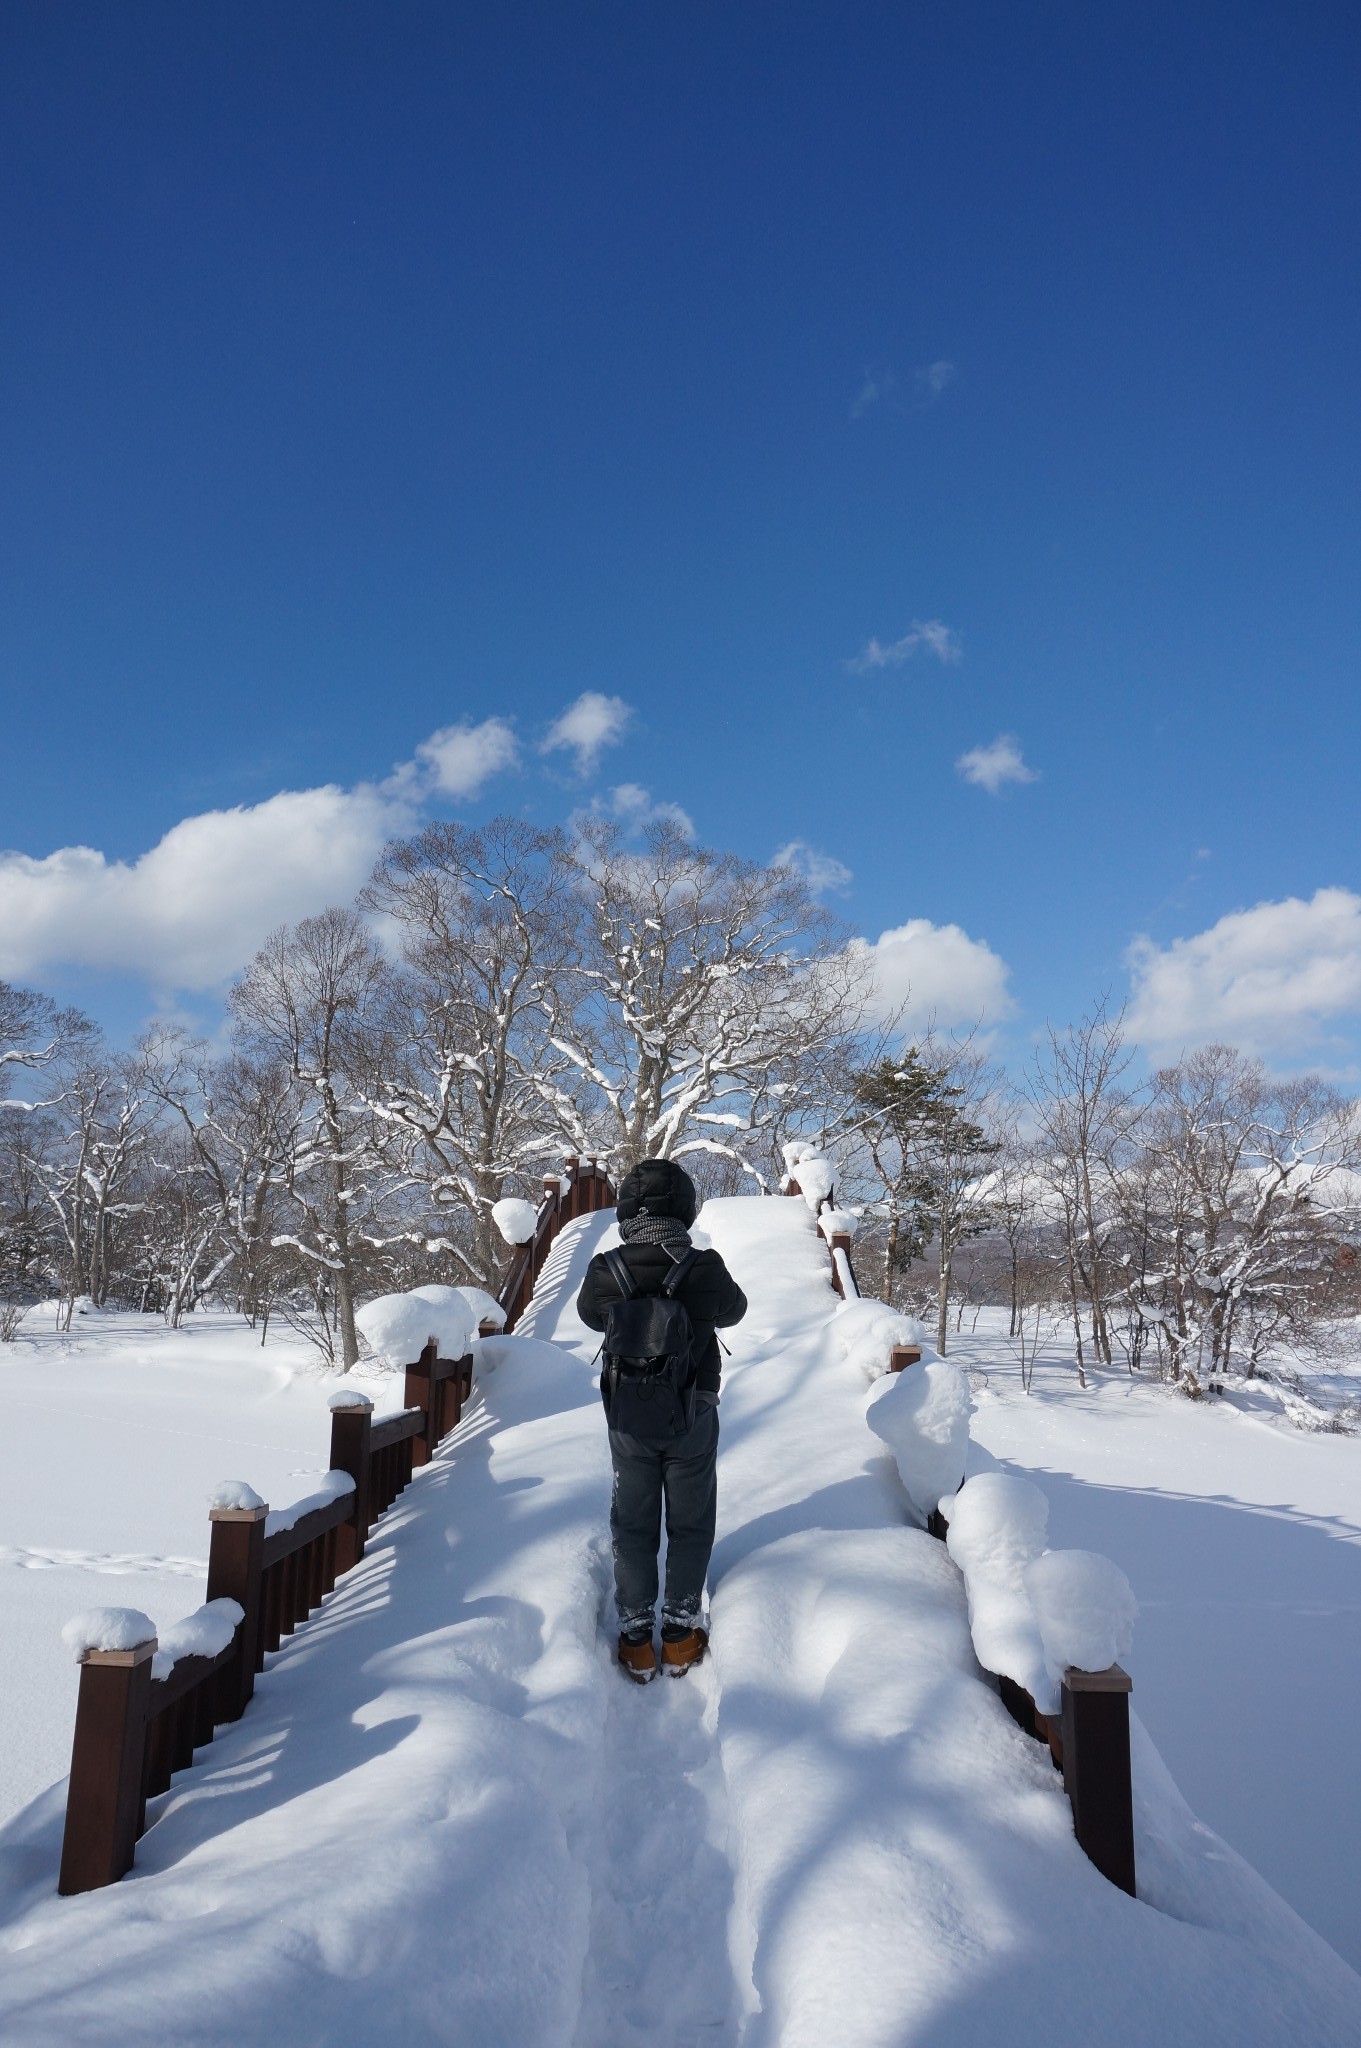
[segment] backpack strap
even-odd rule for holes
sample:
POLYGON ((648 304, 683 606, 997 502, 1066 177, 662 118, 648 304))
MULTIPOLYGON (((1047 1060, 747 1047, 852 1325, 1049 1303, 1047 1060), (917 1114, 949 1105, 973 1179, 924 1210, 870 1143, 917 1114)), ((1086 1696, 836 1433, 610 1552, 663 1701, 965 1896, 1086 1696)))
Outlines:
POLYGON ((621 1299, 628 1300, 636 1298, 638 1289, 620 1248, 613 1248, 602 1253, 601 1256, 619 1291, 621 1299))
POLYGON ((668 1298, 674 1298, 700 1256, 698 1248, 690 1247, 685 1254, 675 1261, 663 1283, 661 1293, 668 1298))

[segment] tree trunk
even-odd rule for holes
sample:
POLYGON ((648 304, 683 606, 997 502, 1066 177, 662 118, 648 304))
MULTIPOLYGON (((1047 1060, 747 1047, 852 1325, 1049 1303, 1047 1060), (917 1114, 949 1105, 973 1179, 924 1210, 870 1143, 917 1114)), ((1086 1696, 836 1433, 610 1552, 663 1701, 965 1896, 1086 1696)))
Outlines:
POLYGON ((949 1289, 952 1263, 952 1251, 942 1219, 940 1242, 938 1281, 938 1303, 936 1349, 941 1356, 945 1355, 947 1346, 949 1289))

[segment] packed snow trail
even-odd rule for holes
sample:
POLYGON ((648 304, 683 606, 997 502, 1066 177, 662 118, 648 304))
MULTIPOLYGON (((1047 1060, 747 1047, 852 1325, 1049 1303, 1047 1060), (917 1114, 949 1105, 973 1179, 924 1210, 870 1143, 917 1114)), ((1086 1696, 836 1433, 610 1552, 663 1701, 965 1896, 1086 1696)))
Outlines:
POLYGON ((53 1897, 63 1787, 0 1830, 0 2039, 19 2048, 111 2041, 202 2045, 464 2043, 473 2048, 694 2048, 902 2048, 903 2043, 1188 2044, 1361 2044, 1361 1983, 1250 1870, 1187 1812, 1135 1723, 1139 1901, 1109 1887, 1077 1849, 1060 1783, 1041 1748, 1020 1734, 974 1662, 961 1583, 942 1546, 908 1525, 894 1464, 863 1422, 865 1381, 845 1359, 824 1250, 803 1202, 747 1199, 707 1204, 695 1234, 720 1248, 752 1302, 725 1368, 711 1660, 685 1680, 629 1689, 612 1666, 607 1444, 590 1362, 598 1342, 571 1310, 586 1259, 613 1226, 597 1215, 562 1233, 519 1334, 482 1345, 478 1396, 464 1424, 384 1521, 363 1564, 269 1664, 251 1708, 152 1807, 134 1872, 117 1887, 68 1901, 53 1897))
MULTIPOLYGON (((590 1941, 584 1965, 574 2048, 688 2048, 699 2041, 721 2048, 737 2043, 738 1999, 727 1940, 734 1882, 726 1854, 727 1814, 717 1743, 712 1665, 702 1665, 681 1681, 665 1678, 639 1689, 611 1671, 603 1728, 600 1823, 586 1849, 592 1899, 590 1941)), ((566 1346, 593 1368, 601 1339, 575 1316, 574 1301, 593 1251, 619 1241, 611 1214, 590 1217, 559 1238, 545 1266, 534 1301, 520 1325, 521 1334, 566 1346)), ((601 1651, 611 1658, 617 1634, 609 1569, 603 1574, 598 1616, 601 1651)), ((599 1541, 607 1554, 608 1459, 599 1541)), ((597 1426, 603 1441, 604 1416, 597 1406, 597 1426)))

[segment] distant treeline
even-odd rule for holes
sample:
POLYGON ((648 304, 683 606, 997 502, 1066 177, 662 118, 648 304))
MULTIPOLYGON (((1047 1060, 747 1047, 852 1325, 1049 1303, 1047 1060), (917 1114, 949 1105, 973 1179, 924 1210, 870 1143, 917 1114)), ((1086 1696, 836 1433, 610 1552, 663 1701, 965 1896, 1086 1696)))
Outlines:
POLYGON ((613 825, 589 821, 573 837, 502 818, 479 830, 443 822, 388 848, 360 899, 272 934, 231 991, 225 1051, 159 1026, 130 1050, 111 1047, 87 1017, 0 982, 0 1337, 26 1302, 55 1296, 66 1323, 81 1296, 179 1318, 205 1301, 233 1307, 262 1330, 283 1316, 344 1368, 359 1357, 354 1308, 370 1295, 441 1277, 496 1287, 507 1258, 490 1213, 503 1194, 535 1194, 564 1151, 607 1158, 616 1173, 644 1155, 683 1156, 706 1194, 777 1189, 787 1143, 812 1139, 838 1161, 838 1203, 861 1208, 861 1277, 898 1305, 932 1309, 942 1349, 968 1300, 1002 1301, 1022 1351, 1046 1315, 1072 1319, 1080 1364, 1156 1369, 1197 1391, 1358 1308, 1355 1104, 1317 1078, 1281 1082, 1229 1047, 1208 1047, 1135 1087, 1119 1023, 1104 1007, 1049 1041, 1019 1084, 992 1065, 974 1035, 903 1034, 901 1019, 873 1015, 872 956, 817 904, 797 872, 698 849, 670 822, 632 840, 613 825))

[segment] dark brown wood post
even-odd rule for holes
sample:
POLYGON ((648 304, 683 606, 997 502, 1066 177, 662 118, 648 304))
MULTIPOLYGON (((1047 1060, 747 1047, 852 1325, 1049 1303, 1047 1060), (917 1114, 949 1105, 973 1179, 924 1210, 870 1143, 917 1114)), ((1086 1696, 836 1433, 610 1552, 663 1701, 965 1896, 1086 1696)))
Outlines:
POLYGON ((1077 1841, 1102 1874, 1131 1896, 1136 1896, 1129 1730, 1130 1677, 1116 1664, 1100 1672, 1066 1671, 1062 1691, 1062 1746, 1064 1785, 1072 1806, 1077 1841))
POLYGON ((331 1469, 347 1472, 356 1481, 352 1519, 338 1526, 337 1564, 340 1572, 346 1571, 363 1558, 370 1521, 370 1440, 372 1420, 372 1403, 358 1392, 332 1397, 339 1405, 333 1407, 330 1458, 331 1469))
POLYGON ((558 1226, 563 1200, 561 1179, 557 1176, 544 1176, 544 1195, 552 1202, 542 1228, 537 1228, 530 1242, 528 1284, 531 1290, 538 1277, 558 1226))
POLYGON ((261 1593, 266 1504, 250 1508, 212 1508, 206 1599, 231 1598, 239 1603, 245 1615, 237 1637, 237 1655, 219 1673, 215 1713, 221 1721, 238 1720, 253 1693, 261 1615, 261 1593))
POLYGON ((437 1339, 433 1335, 428 1338, 416 1363, 406 1367, 404 1390, 404 1405, 408 1408, 421 1408, 425 1413, 421 1431, 413 1441, 413 1460, 415 1465, 422 1466, 428 1462, 438 1442, 439 1414, 439 1392, 434 1371, 438 1349, 437 1339))
POLYGON ((913 1344, 893 1345, 890 1355, 890 1371, 896 1373, 921 1362, 921 1348, 913 1344))
POLYGON ((154 1635, 128 1651, 89 1651, 82 1660, 58 1891, 66 1896, 116 1882, 132 1865, 142 1814, 142 1793, 152 1659, 158 1644, 154 1635))
POLYGON ((566 1154, 564 1162, 565 1172, 560 1190, 559 1211, 557 1221, 558 1227, 574 1219, 578 1213, 579 1193, 579 1156, 566 1154))
POLYGON ((849 1265, 852 1241, 850 1234, 845 1232, 834 1232, 827 1238, 832 1264, 832 1275, 834 1290, 844 1298, 846 1292, 836 1257, 838 1251, 843 1252, 849 1265))

